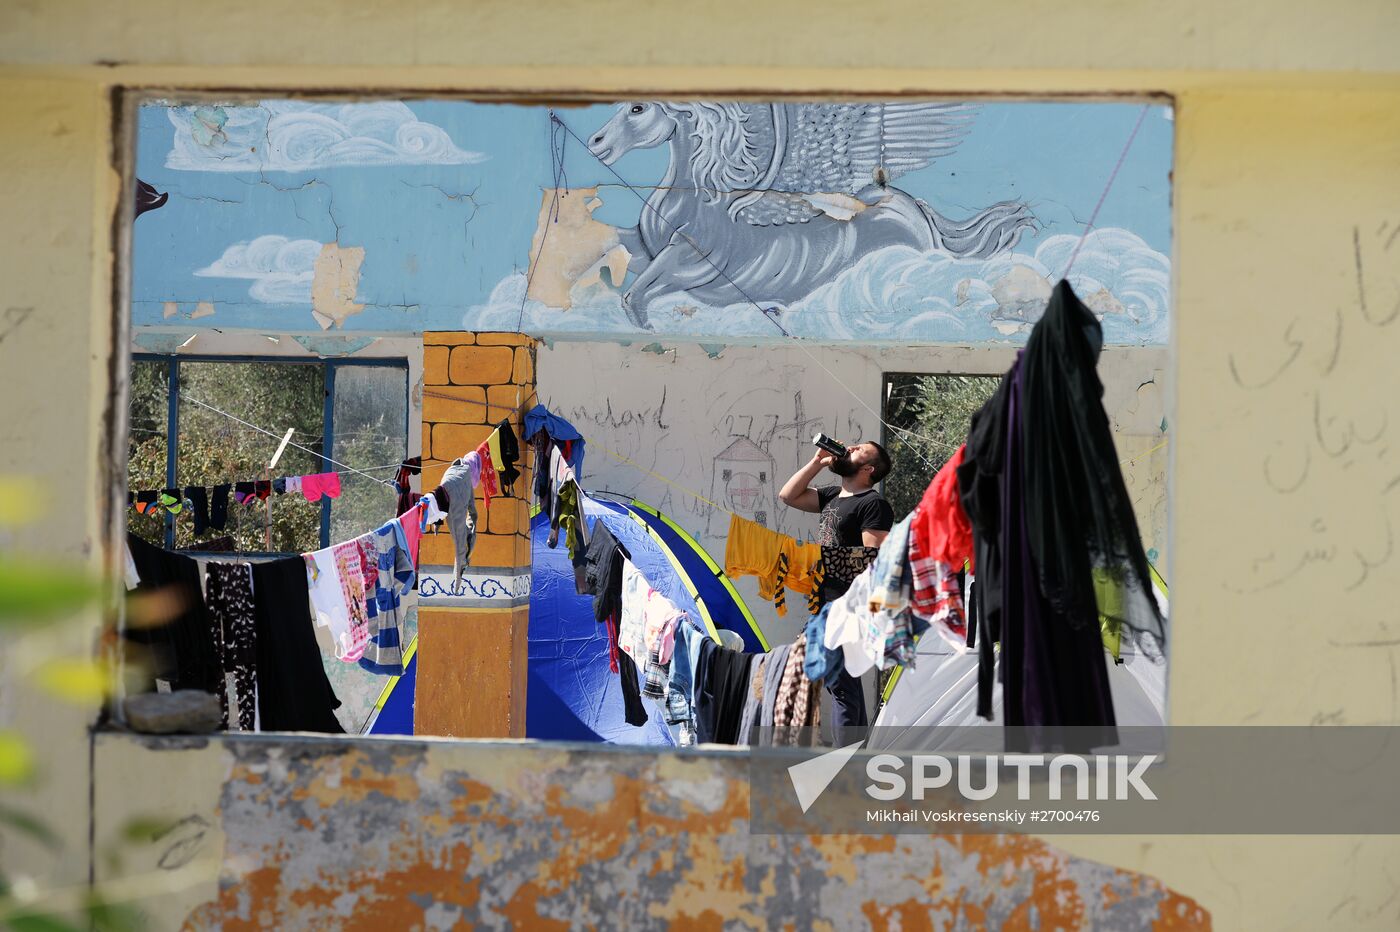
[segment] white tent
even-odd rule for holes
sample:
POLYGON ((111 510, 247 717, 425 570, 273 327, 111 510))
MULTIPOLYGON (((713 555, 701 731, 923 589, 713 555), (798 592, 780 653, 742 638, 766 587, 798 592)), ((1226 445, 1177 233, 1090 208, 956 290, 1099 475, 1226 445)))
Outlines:
MULTIPOLYGON (((994 753, 1002 750, 1002 691, 999 683, 993 687, 993 720, 981 719, 977 714, 978 657, 976 651, 962 652, 930 630, 917 644, 915 666, 900 671, 876 720, 867 746, 873 749, 898 749, 906 751, 984 751, 994 753)), ((1166 657, 1151 659, 1125 640, 1121 650, 1122 664, 1106 658, 1117 723, 1121 726, 1163 726, 1166 720, 1166 657)), ((1154 591, 1165 619, 1168 607, 1163 590, 1154 591)))

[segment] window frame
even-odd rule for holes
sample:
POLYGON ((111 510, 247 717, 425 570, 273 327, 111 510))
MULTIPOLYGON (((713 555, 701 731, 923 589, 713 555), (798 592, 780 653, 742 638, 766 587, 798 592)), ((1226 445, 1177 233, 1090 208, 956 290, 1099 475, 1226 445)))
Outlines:
MULTIPOLYGON (((324 371, 324 395, 322 411, 323 448, 320 457, 323 472, 337 469, 329 459, 334 447, 334 413, 336 374, 342 368, 394 368, 403 370, 405 386, 403 399, 405 424, 404 449, 408 451, 412 422, 410 366, 407 357, 332 358, 229 354, 171 354, 134 352, 130 354, 130 363, 153 362, 166 364, 167 406, 166 426, 167 448, 165 480, 167 489, 178 486, 179 370, 181 361, 204 363, 268 363, 299 366, 321 366, 324 371)), ((324 496, 320 503, 319 548, 330 547, 331 500, 324 496)), ((175 552, 175 516, 166 514, 164 518, 164 547, 175 552)), ((239 551, 240 555, 256 557, 281 557, 289 554, 239 551)), ((201 550, 180 550, 187 554, 203 554, 201 550)))

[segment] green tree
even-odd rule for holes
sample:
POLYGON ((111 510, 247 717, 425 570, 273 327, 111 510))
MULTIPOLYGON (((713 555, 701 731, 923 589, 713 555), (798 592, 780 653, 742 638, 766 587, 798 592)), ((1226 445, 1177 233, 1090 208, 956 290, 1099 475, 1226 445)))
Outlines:
POLYGON ((913 510, 933 477, 966 440, 972 415, 993 395, 1000 380, 995 376, 933 375, 892 375, 886 405, 886 420, 891 426, 887 444, 894 468, 884 484, 884 493, 899 517, 913 510))

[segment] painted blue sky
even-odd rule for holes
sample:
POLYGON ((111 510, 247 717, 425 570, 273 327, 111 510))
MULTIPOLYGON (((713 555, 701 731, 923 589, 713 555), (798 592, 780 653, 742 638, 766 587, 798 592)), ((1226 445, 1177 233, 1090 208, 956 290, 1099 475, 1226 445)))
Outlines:
MULTIPOLYGON (((409 100, 406 115, 390 116, 381 136, 391 141, 385 150, 345 156, 355 163, 292 171, 262 171, 234 160, 216 171, 169 168, 176 134, 168 106, 150 104, 140 111, 136 176, 171 195, 166 206, 141 216, 135 226, 133 297, 136 325, 162 325, 162 303, 212 301, 219 310, 209 324, 296 332, 317 330, 305 302, 267 303, 250 297, 250 279, 195 274, 220 260, 228 247, 267 235, 365 248, 358 298, 366 311, 347 320, 346 330, 401 331, 458 327, 465 308, 486 303, 502 280, 525 269, 543 188, 551 184, 550 126, 546 107, 409 100), (394 134, 397 121, 415 117, 427 141, 394 134)), ((1032 253, 1047 237, 1080 232, 1141 112, 1141 105, 1110 103, 984 103, 969 134, 953 154, 894 183, 951 218, 965 217, 999 200, 1022 199, 1045 226, 1016 245, 1016 253, 1032 253)), ((1158 253, 1170 256, 1170 182, 1173 125, 1166 107, 1150 107, 1096 226, 1129 230, 1158 253)), ((568 186, 600 186, 604 203, 594 218, 619 225, 635 225, 642 204, 576 142, 568 140, 565 163, 568 186)), ((665 167, 664 149, 628 153, 613 166, 627 180, 642 186, 659 182, 665 167)), ((613 105, 563 109, 559 115, 583 138, 611 117, 613 105)))

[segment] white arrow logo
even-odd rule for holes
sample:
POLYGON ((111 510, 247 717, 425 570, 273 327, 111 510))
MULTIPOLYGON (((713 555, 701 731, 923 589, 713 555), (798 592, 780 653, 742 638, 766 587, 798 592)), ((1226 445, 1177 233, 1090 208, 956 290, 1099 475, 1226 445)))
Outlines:
POLYGON ((836 777, 847 762, 861 746, 863 742, 856 742, 844 747, 827 752, 822 755, 789 767, 788 772, 804 815, 836 777))

